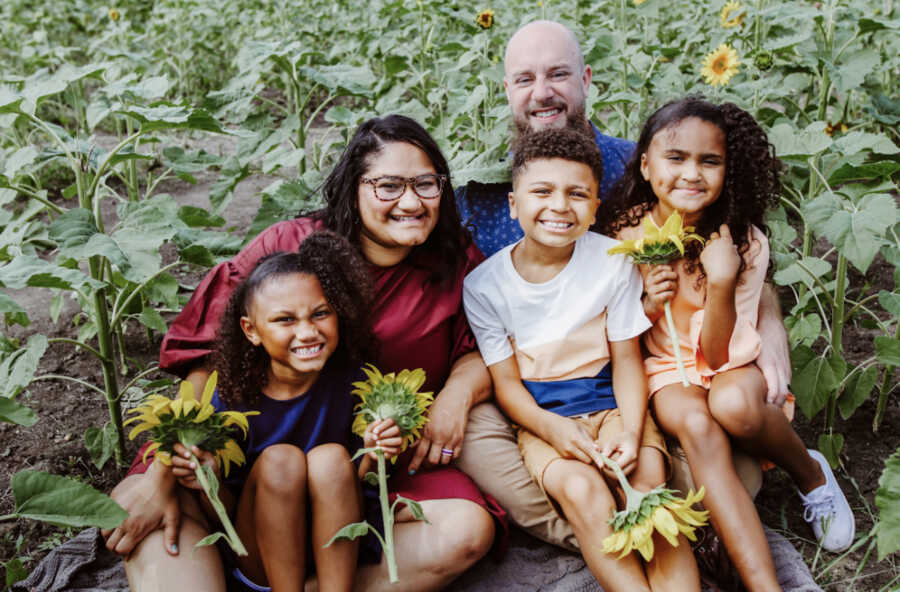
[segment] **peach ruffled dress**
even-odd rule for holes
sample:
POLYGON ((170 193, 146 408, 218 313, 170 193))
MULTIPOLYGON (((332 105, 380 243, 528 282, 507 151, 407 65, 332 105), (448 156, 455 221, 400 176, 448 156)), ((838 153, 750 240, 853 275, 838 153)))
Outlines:
MULTIPOLYGON (((678 290, 670 305, 688 379, 692 384, 709 388, 712 377, 716 374, 754 362, 760 352, 760 336, 756 329, 760 297, 768 266, 769 248, 766 236, 757 227, 752 227, 750 247, 744 255, 746 266, 739 276, 735 292, 736 325, 730 339, 728 361, 720 367, 711 368, 704 357, 700 344, 700 335, 704 317, 705 285, 697 286, 698 270, 691 274, 686 271, 684 259, 671 264, 678 275, 678 290)), ((662 315, 643 336, 643 342, 650 355, 644 360, 651 395, 665 386, 681 382, 671 340, 668 333, 666 319, 662 315)), ((621 229, 617 237, 622 240, 633 240, 643 237, 643 224, 621 229)), ((650 265, 640 265, 639 269, 645 278, 650 269, 650 265)))

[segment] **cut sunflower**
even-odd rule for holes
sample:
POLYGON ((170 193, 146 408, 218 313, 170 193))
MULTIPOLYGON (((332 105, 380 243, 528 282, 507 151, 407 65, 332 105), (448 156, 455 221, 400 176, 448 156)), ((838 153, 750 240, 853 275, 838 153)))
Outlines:
POLYGON ((660 486, 646 493, 639 492, 630 486, 618 463, 600 454, 604 462, 613 469, 626 496, 626 508, 614 514, 609 523, 614 531, 602 541, 604 553, 619 553, 618 560, 637 549, 646 562, 653 558, 654 553, 653 532, 660 532, 673 547, 678 547, 678 534, 684 534, 691 542, 696 540, 695 529, 707 523, 708 511, 693 510, 692 506, 702 500, 705 494, 703 486, 697 493, 690 491, 685 499, 677 497, 675 491, 660 486))
POLYGON ((738 66, 740 63, 737 52, 727 44, 721 44, 718 48, 705 56, 701 73, 706 83, 714 86, 727 85, 732 77, 738 72, 738 66))
MULTIPOLYGON (((684 227, 682 217, 678 211, 673 211, 661 228, 657 226, 650 215, 646 216, 643 223, 644 237, 634 240, 624 240, 618 245, 608 250, 608 254, 626 254, 637 264, 646 264, 655 265, 668 263, 683 256, 685 243, 698 240, 701 244, 705 241, 700 235, 693 233, 694 227, 684 227)), ((665 301, 664 308, 668 331, 675 355, 677 367, 682 380, 682 384, 686 387, 690 385, 686 374, 669 301, 665 301)))
MULTIPOLYGON (((213 453, 227 477, 231 462, 239 466, 246 461, 243 452, 232 436, 238 427, 245 438, 249 425, 247 416, 259 414, 255 411, 245 413, 236 411, 216 412, 211 403, 217 380, 217 373, 213 371, 205 385, 200 400, 195 397, 193 385, 186 380, 181 382, 178 395, 174 400, 161 395, 150 395, 143 404, 129 411, 136 415, 123 423, 140 422, 129 432, 129 440, 146 431, 150 432, 151 442, 143 456, 144 462, 151 451, 161 463, 170 465, 175 445, 179 443, 189 450, 194 446, 213 453)), ((209 544, 222 536, 239 555, 246 555, 246 550, 237 535, 218 496, 218 481, 211 469, 203 464, 192 454, 191 459, 196 465, 195 473, 198 480, 226 530, 226 534, 219 533, 202 540, 196 545, 209 544)))
MULTIPOLYGON (((392 419, 399 428, 403 439, 401 450, 405 450, 421 436, 420 431, 427 421, 425 413, 434 398, 431 392, 419 392, 427 377, 422 368, 383 375, 374 365, 368 364, 362 369, 368 380, 352 383, 355 388, 352 393, 362 398, 355 408, 357 414, 351 430, 362 438, 369 424, 379 420, 392 419)), ((398 495, 393 504, 389 504, 387 487, 386 462, 381 448, 359 450, 353 458, 373 451, 377 458, 378 475, 371 473, 365 476, 367 481, 378 485, 384 528, 384 537, 366 521, 345 526, 333 536, 326 546, 338 539, 353 539, 371 530, 381 542, 388 564, 390 583, 398 581, 397 569, 393 537, 393 526, 396 506, 401 503, 406 504, 416 519, 425 520, 421 507, 417 502, 398 495)), ((396 462, 396 456, 390 460, 396 462)))
POLYGON ((720 13, 720 23, 723 28, 731 28, 740 26, 743 22, 746 13, 745 12, 740 2, 736 1, 728 1, 723 7, 720 13))

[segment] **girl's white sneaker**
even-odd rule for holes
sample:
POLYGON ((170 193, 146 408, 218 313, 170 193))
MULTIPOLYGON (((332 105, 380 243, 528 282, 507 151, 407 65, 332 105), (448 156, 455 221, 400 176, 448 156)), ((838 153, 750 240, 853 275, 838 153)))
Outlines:
POLYGON ((828 462, 822 454, 815 450, 808 450, 810 456, 819 463, 826 478, 826 483, 805 495, 800 493, 804 506, 804 518, 811 526, 816 537, 824 549, 836 553, 844 551, 852 544, 855 534, 855 521, 850 507, 833 474, 828 462))

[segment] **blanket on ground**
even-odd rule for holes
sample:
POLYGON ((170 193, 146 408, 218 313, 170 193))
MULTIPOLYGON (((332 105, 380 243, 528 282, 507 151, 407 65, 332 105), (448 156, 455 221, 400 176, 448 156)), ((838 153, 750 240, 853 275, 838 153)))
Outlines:
MULTIPOLYGON (((556 592, 603 592, 580 556, 530 537, 517 529, 512 529, 509 551, 500 564, 486 557, 448 588, 456 592, 495 592, 552 590, 556 592)), ((120 559, 106 549, 97 528, 85 530, 47 555, 31 573, 27 579, 15 584, 13 590, 21 592, 128 592, 128 585, 120 559)), ((774 558, 779 581, 786 592, 821 592, 799 553, 786 538, 767 528, 766 533, 774 558)))

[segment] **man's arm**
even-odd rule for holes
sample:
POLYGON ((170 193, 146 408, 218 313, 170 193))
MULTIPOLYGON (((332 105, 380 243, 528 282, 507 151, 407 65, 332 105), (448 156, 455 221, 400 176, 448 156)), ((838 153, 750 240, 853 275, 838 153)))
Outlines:
POLYGON ((760 299, 757 329, 761 339, 761 345, 757 363, 765 378, 768 388, 767 401, 778 406, 782 405, 789 391, 789 385, 791 378, 791 366, 789 345, 776 292, 770 284, 766 283, 763 288, 760 299))

